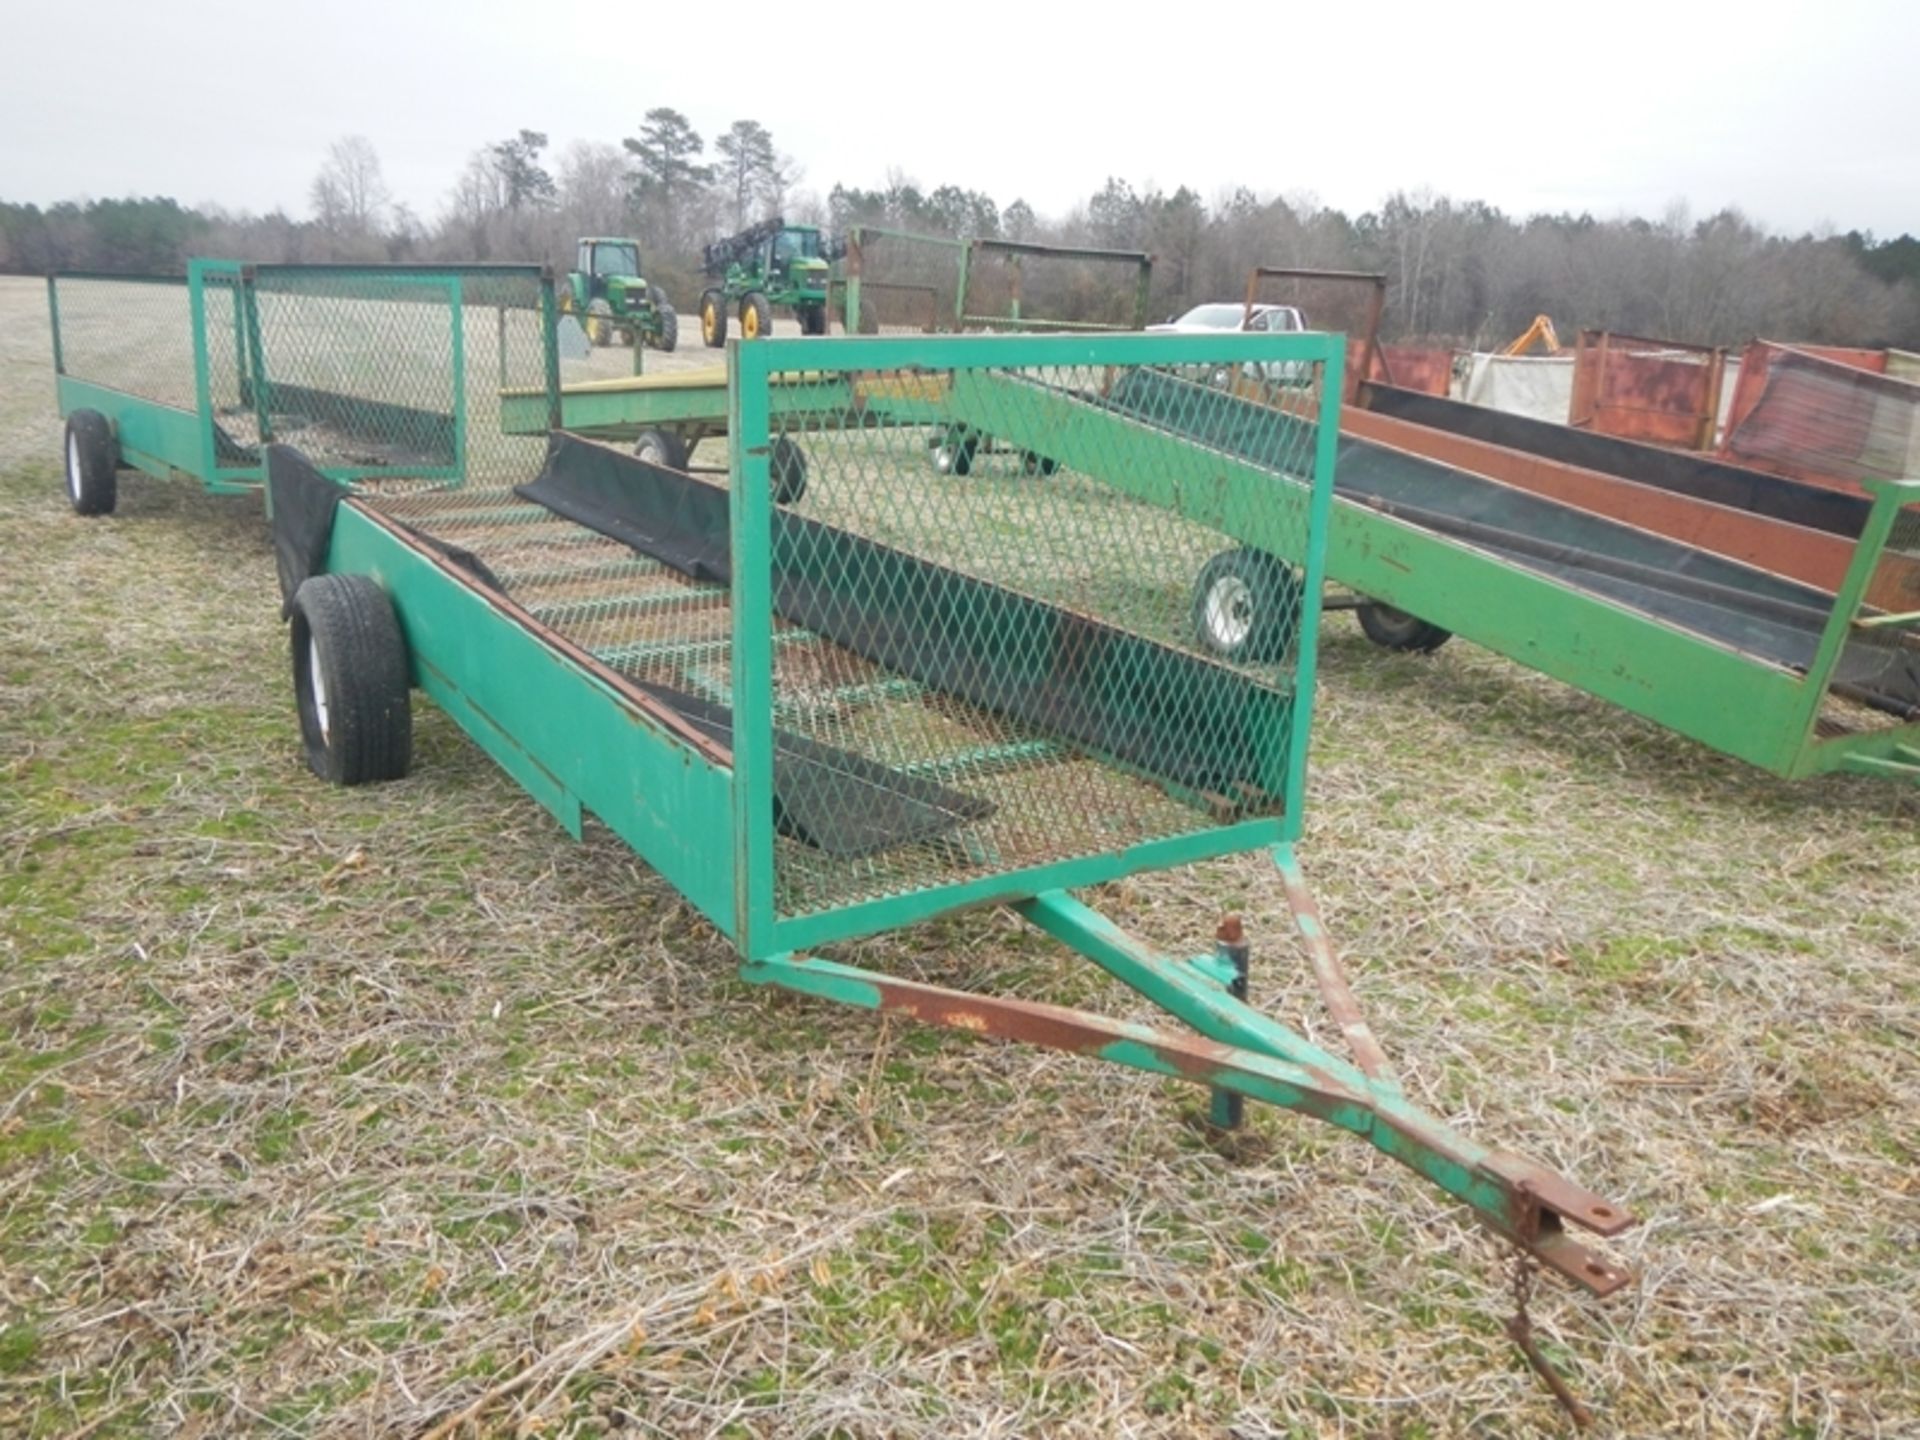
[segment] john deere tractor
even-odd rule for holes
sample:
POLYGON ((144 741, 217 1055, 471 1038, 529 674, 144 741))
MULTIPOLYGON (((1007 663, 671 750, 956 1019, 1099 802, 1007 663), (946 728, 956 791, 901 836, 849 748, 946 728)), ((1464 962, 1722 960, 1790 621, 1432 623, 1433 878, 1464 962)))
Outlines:
POLYGON ((674 350, 677 343, 677 314, 663 291, 643 278, 637 243, 627 238, 583 238, 578 241, 577 268, 568 275, 559 301, 561 312, 580 316, 590 343, 596 346, 645 343, 665 352, 674 350))
POLYGON ((711 283, 701 297, 701 329, 706 345, 717 348, 725 344, 729 310, 737 311, 744 339, 770 334, 773 306, 789 307, 795 311, 805 335, 825 335, 829 326, 826 305, 830 266, 818 227, 790 226, 776 216, 724 240, 705 246, 705 271, 711 283))

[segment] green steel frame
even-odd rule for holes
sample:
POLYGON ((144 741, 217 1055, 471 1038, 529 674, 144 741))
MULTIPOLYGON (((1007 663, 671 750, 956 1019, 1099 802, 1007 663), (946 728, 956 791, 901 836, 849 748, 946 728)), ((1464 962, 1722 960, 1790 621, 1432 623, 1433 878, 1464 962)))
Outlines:
MULTIPOLYGON (((1474 545, 1334 494, 1327 534, 1326 574, 1334 582, 1423 619, 1730 756, 1790 780, 1835 771, 1920 782, 1920 720, 1838 732, 1822 722, 1830 684, 1848 637, 1920 628, 1920 616, 1863 614, 1863 599, 1901 513, 1920 505, 1920 479, 1868 482, 1874 506, 1837 595, 1813 663, 1804 673, 1781 667, 1530 570, 1474 545)), ((564 388, 559 397, 561 426, 578 433, 620 440, 657 425, 692 439, 727 433, 725 381, 718 373, 643 386, 619 382, 564 388)), ((789 387, 772 402, 781 412, 798 413, 812 406, 823 424, 856 410, 891 423, 977 425, 991 408, 991 378, 957 391, 951 408, 936 417, 920 406, 852 396, 841 382, 789 387)), ((1063 466, 1103 466, 1097 428, 1081 429, 1082 409, 1063 397, 1053 408, 1026 411, 1027 432, 996 417, 996 442, 1016 449, 1042 440, 1063 466)), ((520 434, 544 429, 548 396, 526 391, 502 400, 502 423, 520 434)), ((1101 474, 1115 486, 1147 487, 1145 467, 1101 474)), ((1225 459, 1222 467, 1253 484, 1262 472, 1248 463, 1225 459)), ((1139 498, 1166 498, 1148 486, 1139 498)))
MULTIPOLYGON (((374 576, 396 604, 416 682, 576 837, 589 811, 615 831, 732 940, 747 981, 959 1029, 1051 1046, 1210 1087, 1221 1118, 1247 1097, 1320 1119, 1363 1139, 1467 1205, 1504 1239, 1596 1295, 1617 1290, 1630 1276, 1574 1241, 1569 1226, 1611 1235, 1633 1223, 1628 1213, 1532 1162, 1482 1146, 1411 1104, 1360 1014, 1292 852, 1301 830, 1319 603, 1330 520, 1343 342, 1338 336, 1117 335, 734 341, 724 424, 733 436, 729 482, 732 748, 718 748, 408 525, 350 494, 337 509, 325 568, 374 576), (1141 499, 1249 545, 1277 542, 1277 512, 1305 515, 1300 629, 1279 812, 1128 847, 788 917, 775 906, 773 527, 770 453, 784 417, 816 418, 826 406, 852 415, 860 377, 879 372, 947 375, 947 383, 884 401, 890 423, 943 424, 991 407, 1007 370, 1043 366, 1209 366, 1220 363, 1298 362, 1323 368, 1309 470, 1278 497, 1275 472, 1235 464, 1205 446, 1170 442, 1146 469, 1167 482, 1141 499), (1248 850, 1270 855, 1321 991, 1355 1058, 1337 1057, 1245 1002, 1245 939, 1230 919, 1212 952, 1181 959, 1142 946, 1068 892, 1137 872, 1248 850), (953 991, 848 966, 806 952, 832 942, 906 926, 981 903, 1005 904, 1196 1032, 1128 1023, 1077 1010, 953 991)), ((507 395, 501 415, 509 425, 559 403, 566 418, 606 429, 632 423, 631 396, 649 395, 648 423, 711 420, 703 387, 648 386, 507 395)), ((1151 442, 1120 416, 1074 416, 1044 443, 1052 454, 1094 438, 1136 446, 1151 442)))
MULTIPOLYGON (((849 229, 843 272, 845 329, 850 336, 860 330, 863 290, 874 283, 865 278, 867 244, 878 239, 904 242, 951 253, 956 268, 950 327, 953 331, 980 330, 1099 332, 1144 329, 1150 309, 1153 256, 1144 252, 1065 246, 987 238, 959 240, 861 224, 849 229), (1134 270, 1133 313, 1129 324, 1118 325, 1022 315, 1024 263, 1027 259, 1083 261, 1126 266, 1134 270), (986 260, 1007 264, 1012 275, 1008 314, 977 313, 969 307, 975 275, 986 260)), ((902 287, 883 283, 877 288, 927 290, 934 300, 932 318, 935 329, 947 328, 939 311, 937 289, 915 285, 902 287)))
MULTIPOLYGON (((553 337, 554 289, 550 271, 531 265, 255 265, 195 258, 184 276, 137 276, 67 271, 46 277, 57 405, 63 418, 82 408, 100 412, 111 424, 123 464, 163 479, 185 474, 216 494, 250 493, 264 485, 263 447, 277 439, 268 370, 269 326, 262 323, 262 293, 344 285, 360 288, 378 306, 383 294, 428 292, 441 303, 417 308, 421 314, 440 313, 449 372, 445 429, 453 451, 443 466, 409 468, 409 477, 459 482, 468 476, 468 384, 463 297, 471 282, 519 282, 538 291, 551 383, 557 387, 558 363, 553 337), (80 285, 112 287, 125 298, 163 290, 184 291, 191 358, 190 390, 150 384, 152 374, 77 373, 65 332, 74 319, 61 291, 80 285), (224 440, 222 417, 244 411, 258 438, 243 456, 224 440)), ((323 465, 328 475, 345 481, 393 473, 391 464, 323 465)), ((350 403, 377 412, 380 403, 363 397, 350 403)))

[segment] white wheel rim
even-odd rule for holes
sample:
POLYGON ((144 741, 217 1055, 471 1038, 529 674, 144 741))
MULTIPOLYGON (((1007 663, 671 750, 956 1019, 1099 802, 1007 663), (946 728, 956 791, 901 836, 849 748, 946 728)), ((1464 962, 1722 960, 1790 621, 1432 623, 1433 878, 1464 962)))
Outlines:
POLYGON ((952 452, 947 446, 939 446, 934 453, 934 465, 937 472, 944 475, 951 472, 953 461, 952 452))
POLYGON ((1208 591, 1205 610, 1206 627, 1209 637, 1217 649, 1225 651, 1236 649, 1245 643, 1253 627, 1254 597, 1251 589, 1245 581, 1235 576, 1225 576, 1216 581, 1208 591))
POLYGON ((68 489, 72 500, 77 504, 81 498, 80 463, 80 450, 77 435, 69 434, 67 441, 66 468, 68 489))
POLYGON ((330 743, 330 715, 327 690, 317 647, 310 636, 308 646, 308 670, 311 698, 317 724, 323 744, 330 743))

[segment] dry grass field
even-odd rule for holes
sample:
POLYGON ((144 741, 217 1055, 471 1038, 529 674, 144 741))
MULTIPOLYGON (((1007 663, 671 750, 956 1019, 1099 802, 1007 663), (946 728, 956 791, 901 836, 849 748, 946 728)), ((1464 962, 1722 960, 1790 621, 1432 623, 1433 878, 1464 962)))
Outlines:
MULTIPOLYGON (((605 831, 576 846, 430 705, 416 709, 416 773, 387 788, 327 790, 302 767, 262 507, 128 474, 113 518, 77 519, 61 494, 43 285, 0 278, 0 1433, 9 1436, 1409 1436, 1566 1434, 1571 1427, 1507 1341, 1503 1255, 1462 1212, 1388 1159, 1304 1119, 1264 1111, 1231 1159, 1189 1124, 1205 1097, 1097 1064, 887 1023, 742 985, 726 945, 605 831)), ((1536 1156, 1645 1217, 1610 1253, 1640 1272, 1637 1287, 1604 1304, 1543 1281, 1534 1318, 1607 1435, 1810 1437, 1920 1435, 1920 793, 1867 779, 1779 783, 1459 642, 1428 658, 1386 655, 1329 619, 1303 857, 1362 996, 1417 1100, 1480 1139, 1536 1156)), ((1278 880, 1247 859, 1112 886, 1100 905, 1164 945, 1201 946, 1225 907, 1248 916, 1259 1001, 1338 1048, 1287 934, 1278 880)), ((1096 1000, 1147 1017, 1077 960, 985 911, 855 946, 860 964, 1030 997, 1096 1000)))

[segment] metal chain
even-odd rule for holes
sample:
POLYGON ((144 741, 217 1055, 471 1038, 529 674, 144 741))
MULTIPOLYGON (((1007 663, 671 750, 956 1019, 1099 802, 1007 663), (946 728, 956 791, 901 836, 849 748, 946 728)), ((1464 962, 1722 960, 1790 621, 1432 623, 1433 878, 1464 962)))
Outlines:
POLYGON ((1592 1424, 1592 1415, 1573 1393, 1539 1348, 1533 1336, 1529 1304, 1539 1263, 1530 1253, 1516 1247, 1513 1252, 1511 1271, 1511 1285, 1516 1311, 1506 1325, 1507 1333, 1577 1427, 1584 1429, 1592 1424))

